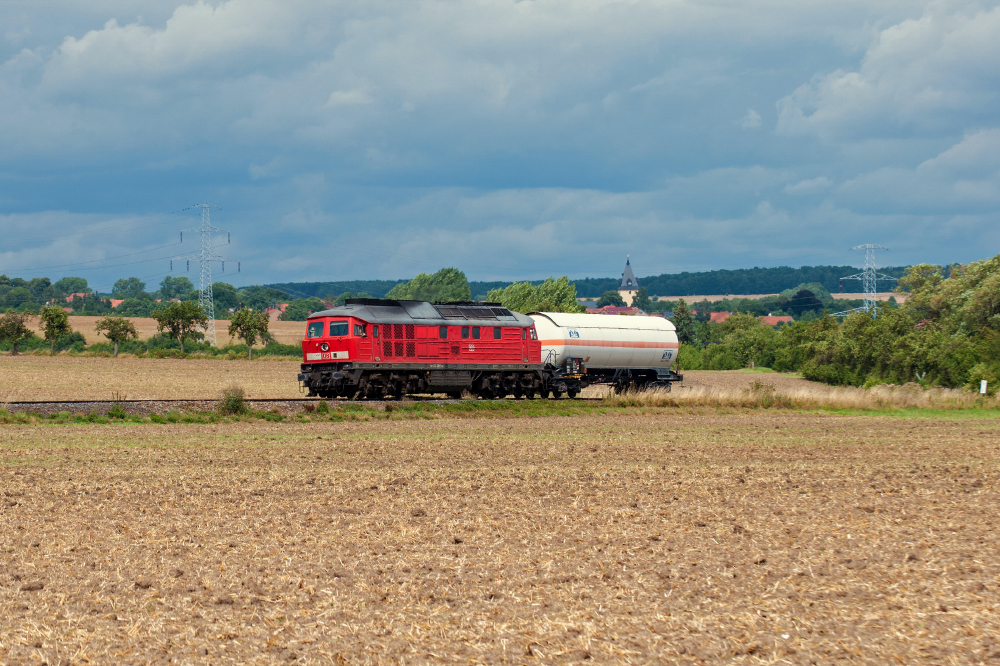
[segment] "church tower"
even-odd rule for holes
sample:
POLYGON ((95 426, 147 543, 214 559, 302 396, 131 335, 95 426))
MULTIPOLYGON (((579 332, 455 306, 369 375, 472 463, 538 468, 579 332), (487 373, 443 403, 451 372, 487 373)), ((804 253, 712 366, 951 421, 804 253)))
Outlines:
POLYGON ((634 275, 630 265, 630 259, 628 256, 626 264, 618 290, 618 291, 626 305, 631 306, 634 300, 637 291, 639 287, 638 282, 634 275))

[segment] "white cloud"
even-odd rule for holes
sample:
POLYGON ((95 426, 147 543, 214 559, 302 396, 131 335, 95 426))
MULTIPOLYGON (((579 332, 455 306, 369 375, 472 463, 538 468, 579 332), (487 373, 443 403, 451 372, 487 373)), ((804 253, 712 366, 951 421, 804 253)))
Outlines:
POLYGON ((787 185, 784 189, 785 193, 793 195, 811 195, 827 191, 831 187, 832 183, 826 176, 821 176, 813 179, 803 180, 797 183, 787 185))
POLYGON ((955 3, 932 3, 921 18, 905 20, 882 31, 866 53, 858 71, 838 70, 815 78, 778 102, 778 132, 787 135, 815 133, 826 138, 898 134, 902 132, 932 133, 953 132, 955 120, 961 118, 968 122, 995 117, 1000 79, 1000 7, 983 8, 955 3))
POLYGON ((756 128, 761 127, 761 115, 752 109, 748 109, 747 113, 739 123, 741 127, 745 129, 756 128))
POLYGON ((374 101, 368 94, 361 90, 356 90, 347 91, 339 90, 331 93, 326 104, 327 107, 332 108, 343 106, 371 104, 374 101))
POLYGON ((1000 129, 989 129, 970 134, 951 147, 914 168, 891 166, 860 174, 838 187, 837 192, 840 201, 856 209, 881 211, 886 210, 961 213, 995 211, 1000 207, 1000 129))

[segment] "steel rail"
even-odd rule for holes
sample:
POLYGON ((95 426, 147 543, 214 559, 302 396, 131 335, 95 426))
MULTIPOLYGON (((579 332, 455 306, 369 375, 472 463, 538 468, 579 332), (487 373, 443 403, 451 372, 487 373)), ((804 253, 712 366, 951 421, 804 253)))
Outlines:
MULTIPOLYGON (((110 399, 34 401, 16 400, 0 401, 0 406, 82 404, 136 404, 159 403, 193 403, 218 402, 219 398, 205 398, 201 399, 126 399, 118 400, 110 399)), ((306 403, 317 402, 323 398, 317 397, 309 398, 244 398, 245 403, 306 403)), ((401 402, 394 400, 340 400, 332 398, 327 400, 331 405, 338 404, 395 403, 401 402)), ((412 402, 460 402, 460 399, 444 398, 407 398, 412 402)), ((579 397, 565 399, 575 401, 601 401, 600 397, 579 397)), ((526 402, 527 399, 496 398, 488 401, 495 401, 506 400, 512 402, 526 402)), ((539 399, 550 399, 540 397, 539 399)))

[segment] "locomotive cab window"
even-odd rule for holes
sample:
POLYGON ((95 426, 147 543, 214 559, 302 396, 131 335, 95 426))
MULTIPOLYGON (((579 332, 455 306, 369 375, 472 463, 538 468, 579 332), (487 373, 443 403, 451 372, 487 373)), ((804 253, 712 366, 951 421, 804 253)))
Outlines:
POLYGON ((439 329, 439 338, 442 339, 447 339, 447 332, 448 327, 446 326, 440 326, 439 329))
POLYGON ((465 326, 461 327, 461 335, 463 339, 468 339, 470 334, 470 329, 468 326, 465 326))
POLYGON ((526 340, 527 338, 527 330, 526 328, 522 328, 522 340, 526 340))
POLYGON ((501 339, 501 327, 494 327, 493 330, 493 337, 496 341, 497 340, 501 339))
POLYGON ((354 335, 357 337, 366 337, 366 326, 363 324, 354 324, 354 335))
POLYGON ((377 325, 373 325, 372 332, 372 336, 376 338, 380 337, 379 336, 379 326, 377 325))
POLYGON ((322 321, 315 321, 309 323, 307 329, 307 338, 314 338, 323 336, 324 325, 322 321))
POLYGON ((472 330, 472 338, 475 339, 480 339, 480 327, 473 327, 472 330))
POLYGON ((349 333, 349 323, 342 321, 331 321, 329 327, 329 335, 332 337, 347 336, 349 333))
POLYGON ((530 330, 530 339, 533 340, 537 340, 538 338, 536 329, 532 328, 530 330))

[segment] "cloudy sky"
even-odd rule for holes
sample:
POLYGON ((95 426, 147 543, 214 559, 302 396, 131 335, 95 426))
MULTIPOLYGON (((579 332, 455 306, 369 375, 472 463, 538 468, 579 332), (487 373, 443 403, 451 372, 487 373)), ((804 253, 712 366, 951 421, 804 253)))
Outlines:
POLYGON ((105 290, 116 277, 135 275, 155 284, 170 270, 169 259, 198 251, 192 234, 178 235, 198 222, 192 203, 215 203, 212 222, 233 233, 231 246, 219 235, 217 252, 242 261, 242 273, 223 278, 236 283, 406 277, 454 264, 474 279, 616 276, 628 253, 638 274, 762 266, 860 263, 851 245, 879 242, 891 249, 878 258, 883 265, 977 260, 1000 253, 1000 6, 995 2, 931 2, 860 0, 605 1, 601 0, 333 2, 234 0, 216 2, 4 0, 0 13, 0 272, 23 277, 81 275, 105 290))

